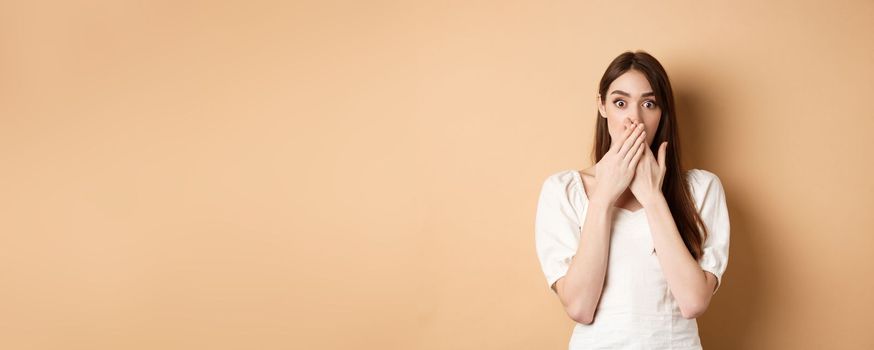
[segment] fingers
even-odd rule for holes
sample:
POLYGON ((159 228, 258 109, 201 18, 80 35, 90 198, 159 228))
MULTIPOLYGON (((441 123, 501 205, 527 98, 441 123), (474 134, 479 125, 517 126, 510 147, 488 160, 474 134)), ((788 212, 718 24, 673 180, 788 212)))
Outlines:
POLYGON ((637 150, 641 148, 646 139, 646 135, 645 131, 642 131, 635 140, 633 144, 622 158, 627 162, 630 161, 634 156, 637 150))
POLYGON ((613 140, 613 141, 609 150, 615 153, 619 150, 620 146, 624 143, 630 134, 633 130, 630 128, 626 127, 626 128, 621 136, 621 139, 613 140))
POLYGON ((665 160, 666 154, 666 150, 668 142, 666 141, 660 145, 658 152, 658 164, 660 168, 664 170, 666 165, 665 160))
POLYGON ((638 124, 633 130, 631 135, 624 142, 622 146, 618 151, 618 155, 623 158, 624 158, 627 152, 631 149, 633 144, 641 137, 645 137, 645 132, 643 129, 643 124, 638 124))
POLYGON ((637 164, 647 148, 645 144, 640 144, 637 148, 636 153, 635 151, 634 155, 629 164, 629 169, 636 169, 637 165, 637 164))

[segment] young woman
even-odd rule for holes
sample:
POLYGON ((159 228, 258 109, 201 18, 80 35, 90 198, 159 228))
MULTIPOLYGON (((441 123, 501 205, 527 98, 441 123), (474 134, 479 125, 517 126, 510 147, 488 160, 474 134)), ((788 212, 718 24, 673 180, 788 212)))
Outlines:
POLYGON ((622 53, 612 61, 601 79, 596 100, 598 108, 593 156, 594 166, 581 170, 562 170, 547 177, 542 186, 535 219, 536 251, 549 287, 556 294, 567 313, 576 323, 568 345, 570 349, 608 348, 613 349, 701 349, 696 318, 705 311, 719 286, 728 261, 729 241, 729 218, 722 184, 716 174, 700 169, 684 170, 680 163, 680 148, 672 89, 665 70, 655 58, 643 51, 622 53))

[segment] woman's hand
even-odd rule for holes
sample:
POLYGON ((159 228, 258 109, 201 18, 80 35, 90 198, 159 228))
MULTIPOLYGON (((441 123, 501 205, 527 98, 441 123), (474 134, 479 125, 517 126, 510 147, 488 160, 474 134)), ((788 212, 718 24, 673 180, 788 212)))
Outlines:
POLYGON ((627 189, 633 178, 639 161, 644 153, 646 134, 642 123, 635 125, 631 124, 624 131, 620 139, 615 139, 607 152, 595 166, 595 176, 596 186, 591 198, 596 201, 603 201, 609 205, 613 204, 623 192, 627 189))
POLYGON ((644 146, 645 150, 642 158, 637 164, 635 175, 629 187, 635 197, 642 205, 646 203, 656 195, 662 194, 661 190, 666 169, 665 159, 667 142, 665 141, 660 146, 658 150, 658 158, 657 160, 648 146, 644 146))

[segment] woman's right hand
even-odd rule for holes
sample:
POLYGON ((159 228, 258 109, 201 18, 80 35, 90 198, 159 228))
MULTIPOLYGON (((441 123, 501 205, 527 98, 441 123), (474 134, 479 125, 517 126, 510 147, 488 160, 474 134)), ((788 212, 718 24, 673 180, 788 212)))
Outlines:
POLYGON ((612 205, 628 187, 634 176, 637 164, 644 151, 646 136, 643 123, 634 124, 628 121, 620 139, 615 139, 608 151, 595 166, 595 176, 596 188, 591 199, 612 205))

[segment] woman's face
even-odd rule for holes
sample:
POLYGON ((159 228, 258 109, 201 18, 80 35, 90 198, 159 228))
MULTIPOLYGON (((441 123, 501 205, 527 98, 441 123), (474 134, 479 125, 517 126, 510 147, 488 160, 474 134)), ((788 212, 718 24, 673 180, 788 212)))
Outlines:
POLYGON ((612 82, 607 91, 607 95, 602 105, 600 93, 596 98, 596 103, 602 116, 606 118, 609 132, 613 141, 620 140, 625 129, 632 127, 639 123, 643 123, 646 134, 647 145, 651 145, 660 121, 661 115, 660 101, 656 101, 656 97, 645 75, 639 71, 631 69, 620 76, 612 82))

